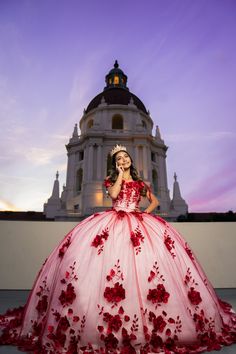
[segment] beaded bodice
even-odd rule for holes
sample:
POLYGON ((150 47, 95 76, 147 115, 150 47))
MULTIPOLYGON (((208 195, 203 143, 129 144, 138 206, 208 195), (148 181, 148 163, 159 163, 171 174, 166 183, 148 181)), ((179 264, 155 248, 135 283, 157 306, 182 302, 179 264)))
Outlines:
MULTIPOLYGON (((133 211, 137 209, 139 205, 141 198, 140 192, 143 187, 144 187, 144 183, 140 181, 135 181, 129 180, 131 181, 122 180, 122 183, 121 190, 117 198, 112 200, 112 205, 115 210, 133 211)), ((108 187, 112 185, 109 181, 105 180, 105 186, 108 187)))

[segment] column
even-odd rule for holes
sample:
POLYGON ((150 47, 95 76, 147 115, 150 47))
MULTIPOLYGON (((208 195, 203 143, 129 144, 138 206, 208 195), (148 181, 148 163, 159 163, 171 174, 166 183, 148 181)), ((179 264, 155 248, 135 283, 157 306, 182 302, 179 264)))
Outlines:
POLYGON ((139 171, 139 165, 138 150, 138 146, 135 146, 134 150, 135 154, 134 159, 134 164, 137 170, 139 171))
POLYGON ((144 180, 147 180, 148 178, 148 165, 147 161, 148 163, 147 148, 145 144, 143 147, 143 176, 144 180))
POLYGON ((93 162, 93 146, 91 145, 89 145, 88 152, 88 157, 87 172, 88 181, 91 181, 92 180, 92 176, 93 162))
POLYGON ((102 147, 100 144, 98 147, 97 161, 98 159, 97 172, 97 176, 98 180, 101 180, 102 178, 102 168, 103 164, 102 157, 102 147))

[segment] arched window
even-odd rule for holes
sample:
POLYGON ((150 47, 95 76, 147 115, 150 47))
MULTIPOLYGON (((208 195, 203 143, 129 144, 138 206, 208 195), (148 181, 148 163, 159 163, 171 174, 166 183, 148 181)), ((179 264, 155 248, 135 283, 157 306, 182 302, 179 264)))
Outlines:
POLYGON ((89 129, 93 127, 93 119, 90 119, 87 124, 87 128, 89 129))
POLYGON ((145 130, 147 129, 147 126, 145 121, 143 119, 142 121, 142 125, 145 130))
POLYGON ((154 193, 157 194, 158 190, 158 177, 157 173, 155 169, 153 169, 152 172, 152 182, 154 190, 154 193))
POLYGON ((151 160, 154 162, 156 162, 156 156, 155 152, 151 152, 151 160))
POLYGON ((121 115, 117 114, 113 116, 112 119, 112 129, 123 129, 123 117, 121 115))
POLYGON ((83 171, 81 167, 77 172, 76 177, 76 192, 80 192, 82 188, 83 175, 83 171))

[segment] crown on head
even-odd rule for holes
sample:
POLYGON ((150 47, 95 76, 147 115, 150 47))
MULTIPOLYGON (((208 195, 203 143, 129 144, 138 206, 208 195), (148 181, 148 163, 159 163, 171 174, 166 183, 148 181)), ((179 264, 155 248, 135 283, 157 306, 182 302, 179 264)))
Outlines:
POLYGON ((121 145, 119 145, 117 144, 111 151, 110 153, 111 157, 115 154, 120 151, 127 151, 126 147, 121 145))

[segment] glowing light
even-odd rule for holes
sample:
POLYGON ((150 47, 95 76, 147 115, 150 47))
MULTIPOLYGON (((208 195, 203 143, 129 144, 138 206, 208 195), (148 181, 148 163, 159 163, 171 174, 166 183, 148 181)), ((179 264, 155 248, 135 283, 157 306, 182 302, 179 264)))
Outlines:
POLYGON ((119 84, 119 77, 118 76, 114 76, 114 82, 115 86, 117 84, 119 84))
POLYGON ((103 193, 101 192, 96 192, 95 195, 96 205, 99 206, 103 205, 103 193))

